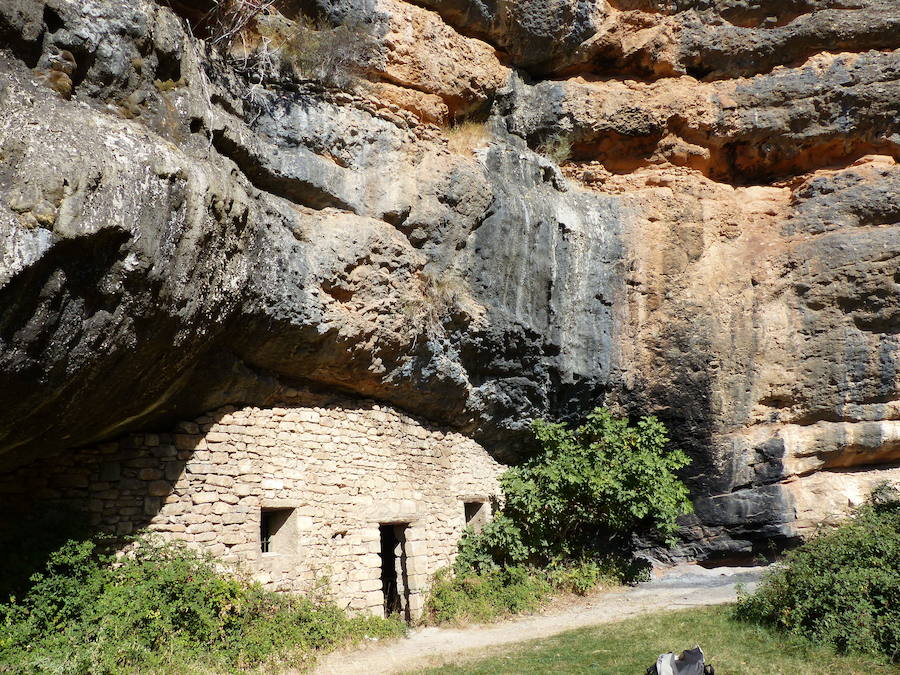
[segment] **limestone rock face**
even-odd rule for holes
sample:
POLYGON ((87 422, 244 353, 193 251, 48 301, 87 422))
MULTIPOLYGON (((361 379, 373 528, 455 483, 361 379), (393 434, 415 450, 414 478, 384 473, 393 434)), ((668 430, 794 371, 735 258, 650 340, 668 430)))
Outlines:
POLYGON ((227 40, 201 21, 211 6, 143 0, 5 0, 0 12, 0 467, 121 436, 133 430, 157 431, 223 405, 257 405, 290 383, 383 401, 475 438, 505 462, 529 452, 528 421, 537 416, 574 420, 601 403, 628 414, 657 413, 694 460, 687 473, 697 512, 685 520, 683 555, 706 556, 750 551, 770 540, 790 541, 857 504, 877 481, 900 479, 900 107, 900 15, 893 0, 783 2, 533 0, 474 1, 326 0, 282 3, 227 40))
POLYGON ((478 40, 464 37, 445 24, 437 14, 398 0, 380 0, 376 8, 387 16, 387 26, 382 39, 384 58, 376 62, 375 72, 389 82, 408 89, 423 91, 440 96, 451 112, 457 115, 484 105, 492 95, 508 78, 508 69, 501 65, 492 47, 478 40))

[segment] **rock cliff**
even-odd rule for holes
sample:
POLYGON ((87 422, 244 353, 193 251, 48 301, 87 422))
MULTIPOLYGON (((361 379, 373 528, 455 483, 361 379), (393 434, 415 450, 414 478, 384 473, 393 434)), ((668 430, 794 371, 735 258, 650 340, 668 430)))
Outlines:
POLYGON ((874 482, 900 478, 900 10, 894 0, 726 0, 440 0, 232 0, 0 0, 0 466, 11 467, 43 454, 165 425, 226 404, 258 403, 287 383, 381 400, 471 435, 506 462, 528 451, 527 423, 534 416, 575 419, 600 403, 629 414, 656 413, 694 460, 688 474, 697 513, 685 521, 683 555, 718 556, 794 539, 858 502, 874 482))

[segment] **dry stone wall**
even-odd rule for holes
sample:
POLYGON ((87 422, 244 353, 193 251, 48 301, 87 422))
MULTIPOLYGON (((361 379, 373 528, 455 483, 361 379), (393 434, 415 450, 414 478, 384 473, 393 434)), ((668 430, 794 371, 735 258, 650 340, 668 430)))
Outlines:
POLYGON ((381 524, 400 534, 396 569, 406 615, 413 618, 421 612, 427 581, 436 570, 451 563, 465 523, 465 503, 488 501, 499 493, 497 478, 503 468, 477 443, 461 434, 437 429, 387 406, 346 401, 320 406, 303 406, 224 408, 182 424, 171 434, 132 434, 118 441, 59 455, 41 470, 26 465, 0 483, 0 493, 23 505, 27 494, 32 504, 67 504, 90 511, 92 524, 124 535, 144 526, 167 537, 182 540, 247 569, 268 588, 305 592, 329 586, 336 602, 346 607, 378 613, 383 612, 381 524), (267 552, 263 552, 265 534, 270 534, 267 552))

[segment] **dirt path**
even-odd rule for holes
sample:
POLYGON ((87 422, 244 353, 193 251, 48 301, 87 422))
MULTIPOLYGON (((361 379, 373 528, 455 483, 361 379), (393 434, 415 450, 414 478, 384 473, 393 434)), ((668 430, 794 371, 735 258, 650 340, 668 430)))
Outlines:
POLYGON ((621 620, 660 609, 674 609, 728 603, 736 598, 736 583, 742 583, 749 589, 753 588, 764 570, 760 567, 748 568, 735 567, 707 569, 694 565, 682 565, 668 569, 654 580, 635 587, 598 594, 565 608, 494 624, 472 626, 462 629, 428 627, 412 631, 408 637, 396 642, 332 654, 323 658, 315 672, 319 675, 376 675, 392 673, 438 664, 455 655, 492 646, 541 638, 576 628, 621 620))

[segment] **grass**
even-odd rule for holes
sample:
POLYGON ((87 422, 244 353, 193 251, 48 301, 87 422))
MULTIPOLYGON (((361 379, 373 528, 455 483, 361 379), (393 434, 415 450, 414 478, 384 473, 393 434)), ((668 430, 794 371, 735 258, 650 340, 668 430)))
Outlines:
POLYGON ((497 647, 474 658, 458 659, 456 663, 415 672, 469 675, 493 675, 530 673, 609 674, 642 673, 655 662, 659 654, 671 651, 679 652, 699 644, 718 675, 819 675, 823 673, 839 673, 843 675, 862 675, 899 674, 900 668, 877 658, 865 656, 841 656, 830 650, 791 640, 769 629, 733 620, 729 606, 671 612, 566 632, 550 638, 497 647))
POLYGON ((475 149, 488 144, 490 140, 490 133, 486 123, 466 120, 454 124, 445 128, 448 141, 448 148, 454 153, 464 155, 471 155, 475 149))
POLYGON ((428 337, 433 338, 443 334, 444 324, 458 309, 468 292, 468 287, 464 279, 452 270, 445 270, 439 277, 423 272, 418 274, 415 279, 417 283, 399 308, 405 319, 404 326, 410 330, 423 330, 428 337))

